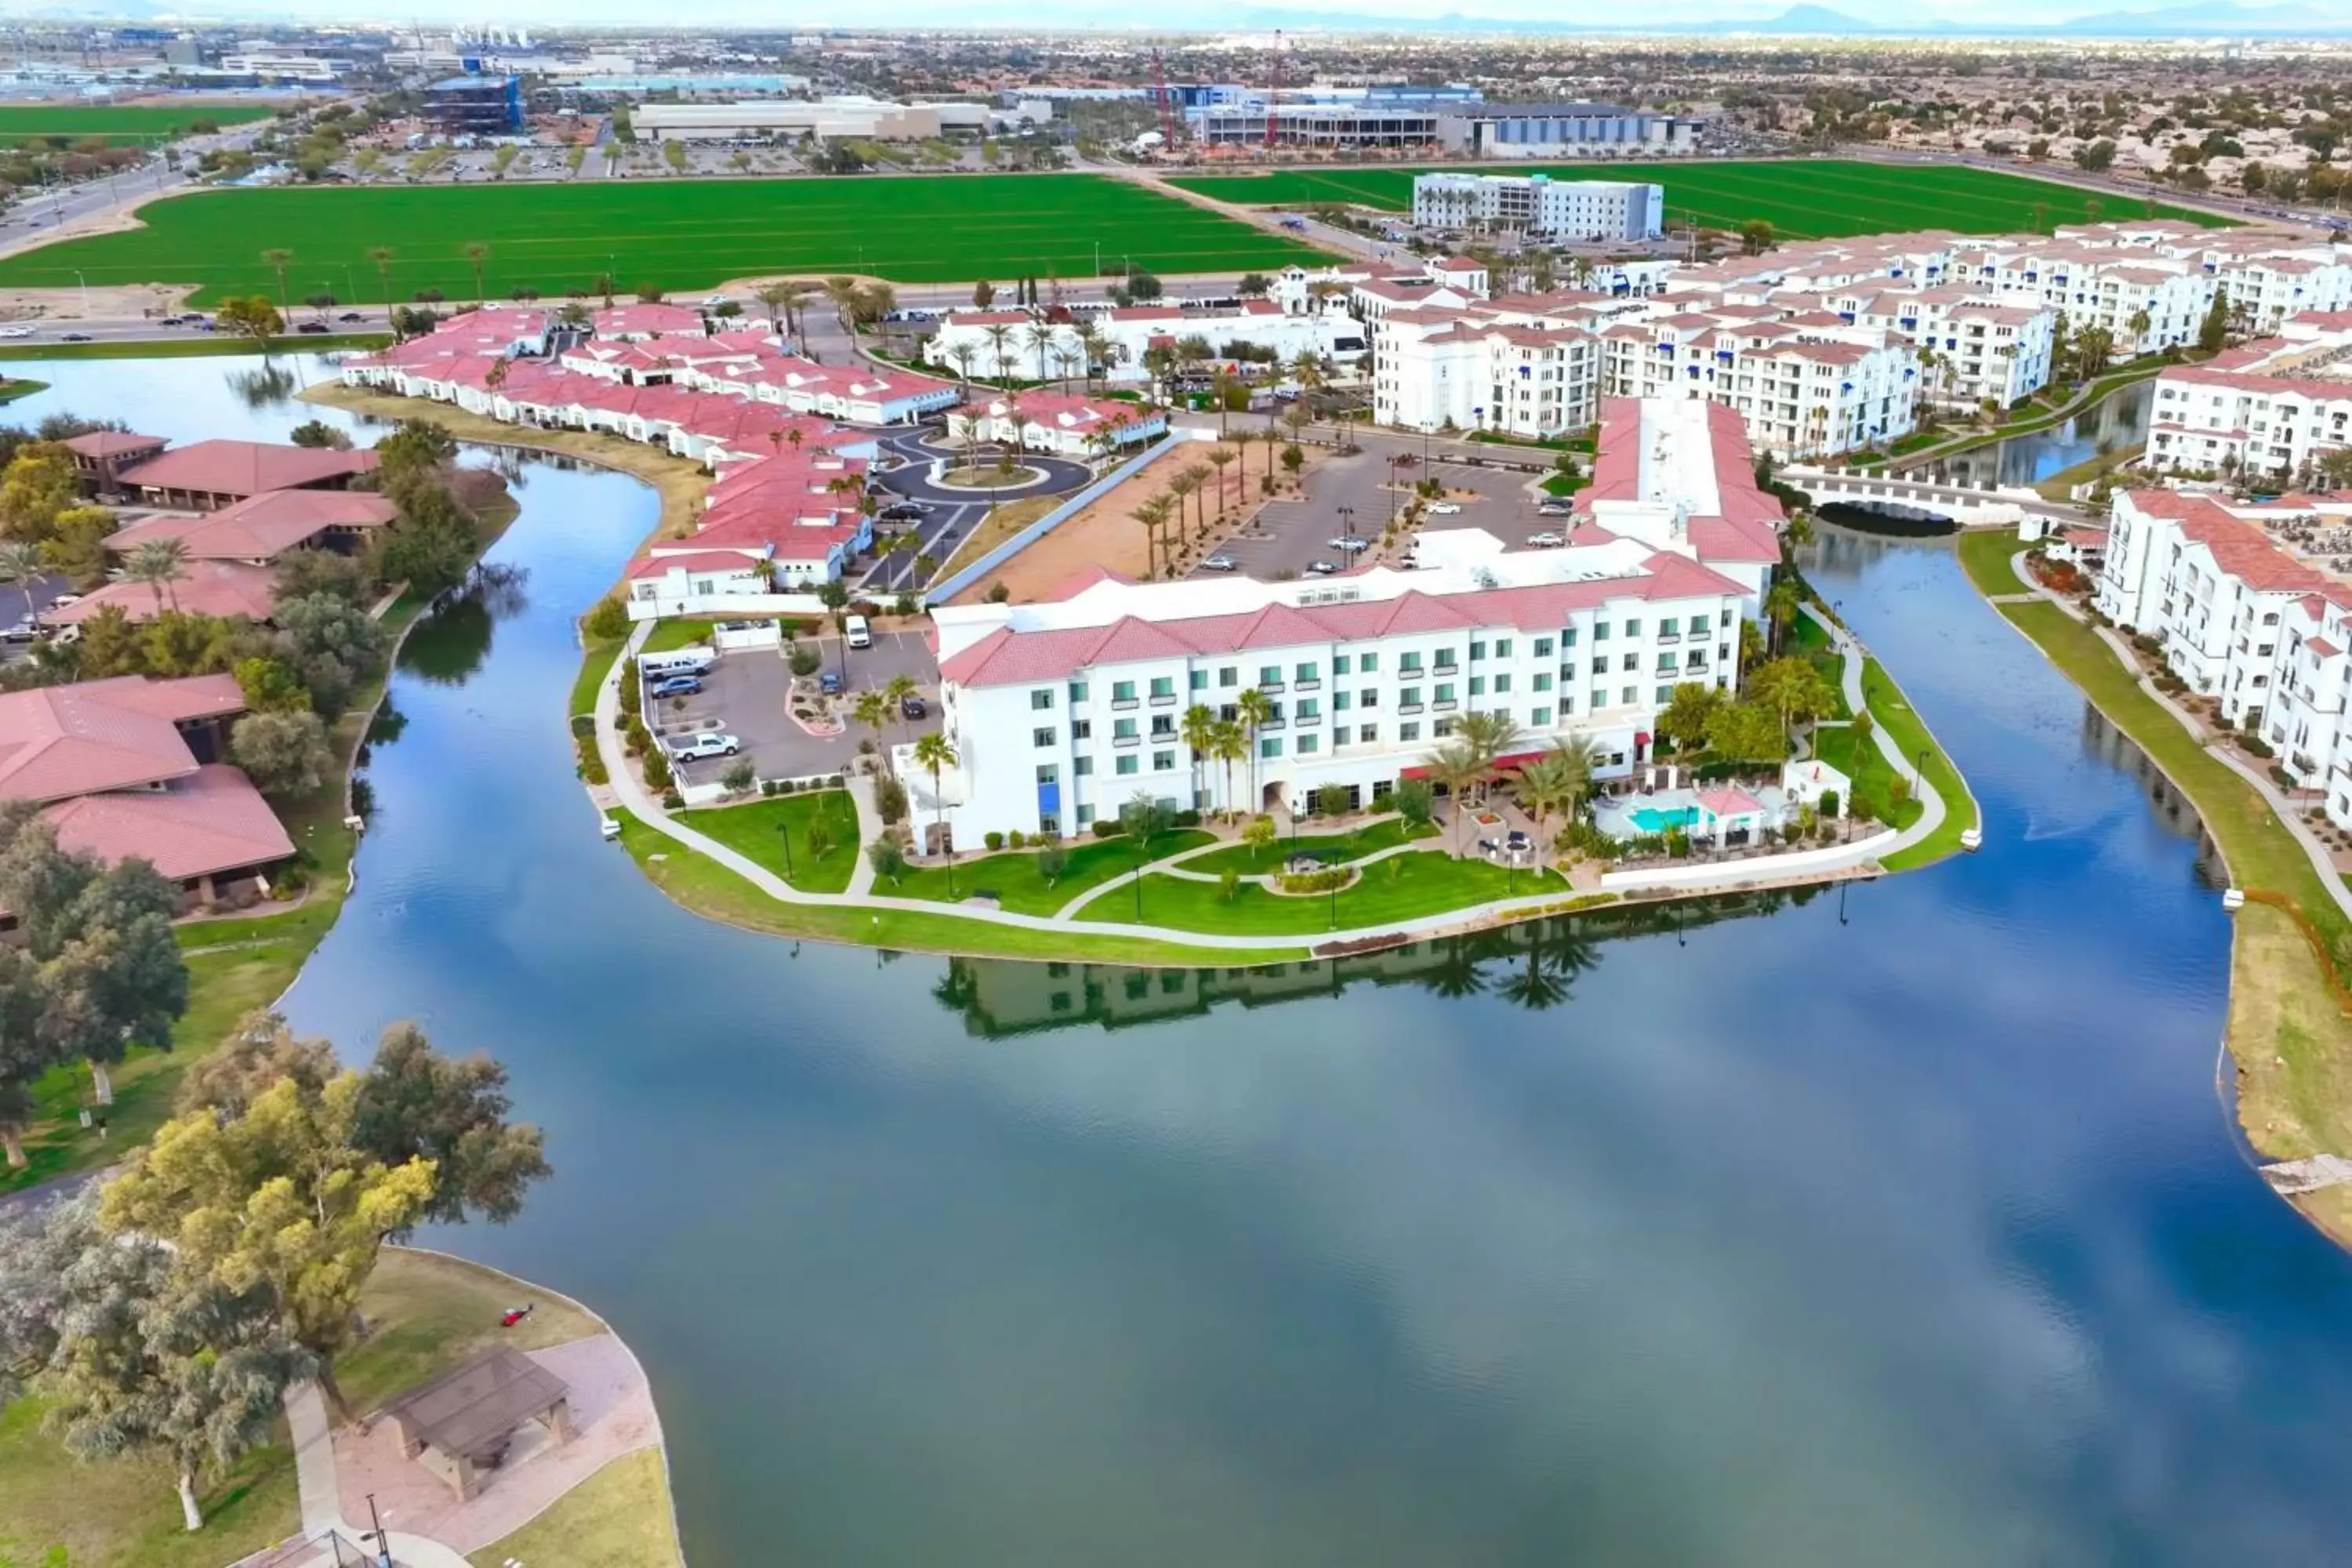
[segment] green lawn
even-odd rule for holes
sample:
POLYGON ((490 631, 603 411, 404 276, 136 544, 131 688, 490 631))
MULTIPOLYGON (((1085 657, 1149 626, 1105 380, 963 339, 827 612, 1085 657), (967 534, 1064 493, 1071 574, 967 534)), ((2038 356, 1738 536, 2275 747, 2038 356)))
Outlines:
POLYGON ((764 798, 738 805, 680 812, 678 820, 744 856, 805 891, 835 893, 846 890, 860 851, 856 809, 846 790, 831 790, 764 798), (808 853, 809 828, 822 823, 832 844, 821 857, 808 853), (780 827, 790 825, 793 874, 786 875, 785 849, 780 827))
MULTIPOLYGON (((2036 226, 2084 221, 2093 199, 2105 219, 2154 216, 2183 219, 2210 227, 2229 226, 2225 218, 2011 174, 1955 165, 1891 165, 1848 160, 1801 159, 1767 162, 1682 162, 1513 167, 1512 173, 1548 173, 1566 178, 1653 181, 1665 186, 1666 220, 1732 230, 1755 218, 1770 222, 1780 238, 1811 238, 1931 229, 1981 233, 2024 232, 2036 226)), ((1236 204, 1296 206, 1333 200, 1398 211, 1410 210, 1412 177, 1430 169, 1290 170, 1273 174, 1179 177, 1171 184, 1236 204)))
POLYGON ((1541 481, 1541 489, 1556 498, 1572 496, 1590 483, 1590 473, 1571 474, 1555 471, 1541 481))
POLYGON ((2030 590, 2030 585, 2019 578, 2011 563, 2022 545, 2016 529, 1965 531, 1958 536, 1956 549, 1962 567, 1974 584, 1988 595, 2014 594, 2030 590))
POLYGON ((509 1562, 574 1568, 668 1568, 679 1563, 666 1473, 659 1447, 638 1448, 610 1461, 531 1521, 467 1559, 477 1568, 502 1568, 509 1562))
POLYGON ((0 378, 0 405, 47 389, 49 383, 27 378, 0 378))
MULTIPOLYGON (((1223 934, 1307 937, 1338 930, 1370 928, 1509 897, 1568 890, 1558 875, 1507 871, 1475 858, 1458 860, 1444 853, 1396 856, 1366 868, 1357 883, 1339 893, 1336 902, 1328 895, 1291 897, 1270 893, 1255 884, 1243 884, 1232 900, 1224 900, 1220 886, 1153 873, 1142 880, 1143 921, 1175 930, 1223 934)), ((1133 921, 1135 907, 1121 889, 1105 896, 1076 917, 1088 921, 1133 921)))
MULTIPOLYGON (((1349 861, 1419 838, 1435 836, 1438 830, 1426 823, 1414 831, 1400 817, 1391 817, 1343 834, 1302 834, 1296 839, 1296 852, 1312 856, 1328 865, 1349 861)), ((1183 862, 1183 869, 1220 876, 1229 869, 1245 876, 1278 871, 1294 851, 1293 839, 1283 837, 1262 848, 1237 843, 1183 862)))
MULTIPOLYGON (((1134 841, 1122 837, 1080 841, 1068 847, 1064 871, 1050 887, 1039 873, 1034 851, 1009 851, 956 866, 953 878, 954 897, 959 900, 985 892, 995 896, 1005 910, 1034 915, 1049 916, 1088 890, 1126 874, 1140 862, 1134 841)), ((947 868, 928 867, 908 872, 896 886, 877 881, 876 891, 888 896, 941 901, 950 899, 947 868)), ((1150 858, 1158 860, 1213 841, 1213 835, 1202 830, 1182 830, 1161 835, 1151 841, 1150 858)))
POLYGON ((568 713, 572 715, 593 713, 598 689, 624 646, 623 640, 609 641, 591 641, 587 647, 572 689, 568 713))
POLYGON ((1162 967, 1283 963, 1307 957, 1307 948, 1294 942, 1242 950, 1192 946, 1181 942, 1087 934, 1081 930, 1039 931, 1003 926, 945 913, 793 905, 772 900, 727 868, 668 839, 631 816, 624 816, 623 844, 653 882, 673 900, 693 911, 746 929, 887 949, 1035 960, 1076 960, 1162 967))
POLYGON ((362 1296, 361 1310, 372 1331, 365 1340, 335 1359, 335 1378, 356 1412, 363 1414, 499 1344, 529 1352, 604 1332, 602 1321, 569 1301, 465 1260, 390 1246, 384 1248, 362 1296), (531 1314, 511 1330, 499 1327, 499 1315, 511 1307, 530 1305, 531 1314))
POLYGON ((1785 652, 1806 658, 1822 677, 1835 699, 1832 718, 1843 719, 1851 717, 1843 685, 1843 659, 1836 651, 1829 630, 1807 615, 1798 615, 1788 626, 1785 652))
POLYGON ((278 110, 263 105, 105 106, 20 104, 0 106, 0 144, 14 144, 42 137, 58 137, 72 142, 100 135, 112 144, 151 144, 184 136, 191 122, 206 119, 224 128, 272 117, 278 110))
POLYGON ((656 621, 640 652, 650 654, 705 646, 716 623, 714 619, 702 617, 670 617, 656 621))
MULTIPOLYGON (((1947 814, 1936 830, 1916 843, 1886 857, 1883 864, 1893 872, 1929 864, 1958 851, 1961 833, 1979 825, 1977 809, 1959 773, 1883 667, 1874 658, 1864 661, 1862 679, 1864 700, 1881 731, 1906 756, 1918 761, 1924 777, 1944 803, 1947 814)), ((1924 808, 1915 800, 1906 808, 1906 823, 1916 818, 1924 808)))
POLYGON ((405 300, 429 287, 457 301, 476 299, 478 288, 463 247, 473 242, 489 247, 481 290, 496 300, 527 285, 554 297, 615 271, 619 287, 694 292, 741 276, 864 272, 907 283, 1024 275, 1076 279, 1129 263, 1164 274, 1265 269, 1321 258, 1317 249, 1124 180, 1081 174, 731 181, 665 180, 519 185, 350 187, 214 191, 154 203, 142 211, 139 230, 66 240, 0 262, 0 287, 75 287, 77 270, 93 284, 201 284, 193 302, 208 305, 229 294, 278 293, 278 277, 260 254, 274 246, 294 253, 288 275, 297 294, 322 286, 345 298, 377 300, 388 292, 369 248, 390 247, 389 297, 405 300))
MULTIPOLYGON (((251 355, 260 353, 252 339, 237 334, 226 332, 191 338, 109 341, 82 343, 14 343, 0 347, 0 361, 131 360, 251 355)), ((311 353, 336 349, 374 350, 390 344, 388 333, 335 333, 316 335, 283 335, 270 340, 268 352, 311 353)))

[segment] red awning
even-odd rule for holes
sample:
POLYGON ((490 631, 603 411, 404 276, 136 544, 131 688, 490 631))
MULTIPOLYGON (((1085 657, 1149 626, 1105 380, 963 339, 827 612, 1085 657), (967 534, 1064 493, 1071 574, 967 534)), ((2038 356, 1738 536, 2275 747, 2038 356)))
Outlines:
POLYGON ((1647 746, 1653 738, 1649 732, 1637 732, 1634 738, 1634 742, 1637 747, 1647 746))

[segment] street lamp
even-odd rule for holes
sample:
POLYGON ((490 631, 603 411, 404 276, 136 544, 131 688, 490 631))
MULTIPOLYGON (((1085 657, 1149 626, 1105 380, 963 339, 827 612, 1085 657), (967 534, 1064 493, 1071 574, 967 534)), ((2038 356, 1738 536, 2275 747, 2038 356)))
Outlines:
POLYGON ((796 877, 790 843, 790 822, 779 822, 778 828, 782 841, 786 868, 787 881, 791 881, 796 877))

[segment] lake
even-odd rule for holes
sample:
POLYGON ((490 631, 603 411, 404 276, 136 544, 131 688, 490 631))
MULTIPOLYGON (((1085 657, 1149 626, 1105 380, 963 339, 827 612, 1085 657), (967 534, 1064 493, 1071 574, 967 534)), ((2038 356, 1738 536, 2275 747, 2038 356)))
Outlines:
MULTIPOLYGON (((421 629, 393 689, 399 736, 376 749, 357 894, 286 1003, 295 1024, 360 1056, 384 1023, 416 1017, 444 1048, 495 1053, 558 1170, 517 1223, 429 1238, 583 1298, 632 1342, 656 1382, 690 1561, 714 1564, 2195 1563, 2338 1561, 2352 1521, 2336 1441, 2352 1420, 2352 1268, 2249 1169, 2216 1086, 2230 938, 2191 813, 1966 584, 1946 542, 1885 542, 1822 528, 1813 574, 1935 726, 1984 806, 1983 852, 1848 891, 1563 925, 1328 967, 1159 973, 901 957, 739 933, 673 908, 608 844, 572 773, 562 698, 577 663, 570 627, 654 521, 652 496, 625 478, 526 464, 497 562, 522 574, 515 592, 421 629)), ((244 407, 215 361, 23 367, 58 384, 5 417, 77 406, 167 435, 279 434, 308 411, 244 407)))

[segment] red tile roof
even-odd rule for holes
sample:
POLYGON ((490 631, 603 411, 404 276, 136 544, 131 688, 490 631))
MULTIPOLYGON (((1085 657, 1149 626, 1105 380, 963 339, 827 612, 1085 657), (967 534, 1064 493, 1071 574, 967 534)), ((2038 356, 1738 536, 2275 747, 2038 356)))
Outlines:
MULTIPOLYGON (((226 617, 242 616, 257 621, 267 620, 274 610, 275 575, 271 568, 234 561, 197 559, 188 562, 179 579, 163 592, 163 608, 226 617)), ((86 620, 108 605, 119 607, 133 623, 153 619, 157 613, 157 593, 145 584, 129 581, 109 583, 71 605, 47 613, 43 618, 52 625, 72 625, 86 620)))
POLYGON ((167 438, 133 433, 101 430, 89 432, 68 437, 62 443, 79 455, 95 459, 121 457, 130 454, 160 451, 169 444, 167 438))
POLYGON ((397 515, 394 504, 378 493, 322 490, 280 490, 262 492, 206 515, 152 517, 120 530, 105 541, 110 550, 124 553, 152 539, 173 538, 183 540, 192 559, 267 561, 307 542, 330 528, 369 528, 390 524, 397 515))
POLYGON ((205 441, 174 449, 122 471, 122 482, 138 487, 247 496, 275 489, 293 489, 375 470, 379 462, 373 451, 312 448, 224 439, 205 441))
POLYGON ((84 795, 49 806, 41 815, 55 826, 60 846, 111 862, 133 858, 148 860, 163 877, 174 881, 271 863, 290 857, 295 850, 281 823, 245 774, 235 767, 215 763, 196 767, 163 789, 84 795))
POLYGON ((173 721, 239 713, 244 699, 233 677, 225 674, 154 681, 133 676, 0 694, 0 799, 50 801, 89 792, 139 786, 191 773, 197 764, 173 721))

